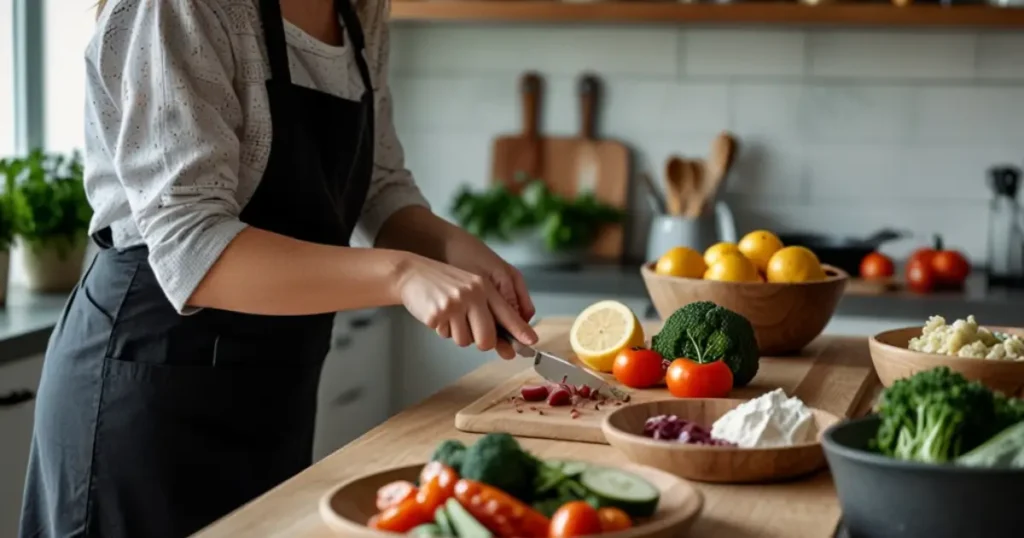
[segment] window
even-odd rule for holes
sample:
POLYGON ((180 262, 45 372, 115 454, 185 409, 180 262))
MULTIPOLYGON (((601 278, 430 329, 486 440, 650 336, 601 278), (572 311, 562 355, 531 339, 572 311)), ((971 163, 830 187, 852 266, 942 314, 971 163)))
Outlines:
POLYGON ((14 49, 15 45, 14 28, 14 11, 13 2, 0 0, 0 158, 14 153, 16 149, 15 99, 14 64, 14 49))
POLYGON ((85 75, 85 50, 94 30, 95 14, 95 1, 85 0, 43 0, 43 42, 45 73, 44 121, 45 145, 48 151, 65 152, 83 149, 84 141, 85 75))

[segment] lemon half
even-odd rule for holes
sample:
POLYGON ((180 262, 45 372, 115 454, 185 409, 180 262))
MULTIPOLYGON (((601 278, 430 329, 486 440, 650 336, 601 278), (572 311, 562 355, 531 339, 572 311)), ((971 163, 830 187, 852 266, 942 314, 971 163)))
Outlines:
POLYGON ((606 300, 595 303, 583 310, 575 320, 569 334, 571 347, 578 358, 590 368, 603 372, 611 372, 616 355, 623 349, 644 345, 644 334, 641 324, 633 312, 625 305, 617 301, 606 300))

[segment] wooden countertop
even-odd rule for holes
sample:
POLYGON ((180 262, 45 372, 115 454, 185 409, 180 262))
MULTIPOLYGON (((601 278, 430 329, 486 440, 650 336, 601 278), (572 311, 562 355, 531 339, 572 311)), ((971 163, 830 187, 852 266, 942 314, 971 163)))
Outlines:
MULTIPOLYGON (((343 448, 197 534, 201 538, 252 536, 267 537, 335 537, 318 515, 318 502, 321 496, 339 483, 376 470, 424 461, 442 439, 455 438, 468 442, 480 436, 457 431, 453 425, 456 412, 483 395, 502 381, 528 367, 528 361, 494 361, 481 367, 424 401, 400 413, 343 448)), ((839 509, 830 475, 826 471, 797 482, 768 485, 719 485, 695 483, 705 496, 704 510, 689 537, 741 537, 832 538, 839 518, 839 509)), ((521 439, 522 446, 542 457, 571 457, 613 464, 622 457, 611 446, 531 439, 521 439)), ((563 319, 552 318, 536 324, 541 341, 565 337, 569 324, 563 319)), ((878 391, 877 385, 862 400, 859 413, 866 412, 878 391)))

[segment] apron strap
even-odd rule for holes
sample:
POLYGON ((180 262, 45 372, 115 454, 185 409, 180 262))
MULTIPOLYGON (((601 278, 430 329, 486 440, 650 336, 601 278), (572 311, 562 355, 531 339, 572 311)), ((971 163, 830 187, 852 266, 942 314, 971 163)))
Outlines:
POLYGON ((271 69, 271 76, 273 80, 290 83, 291 79, 284 26, 279 0, 260 0, 260 12, 268 58, 271 69))
POLYGON ((373 104, 372 95, 372 82, 366 58, 365 43, 364 36, 360 22, 355 12, 352 7, 351 0, 335 0, 335 9, 341 17, 346 30, 353 45, 355 54, 355 58, 365 89, 364 98, 368 95, 371 97, 370 102, 371 108, 373 104))

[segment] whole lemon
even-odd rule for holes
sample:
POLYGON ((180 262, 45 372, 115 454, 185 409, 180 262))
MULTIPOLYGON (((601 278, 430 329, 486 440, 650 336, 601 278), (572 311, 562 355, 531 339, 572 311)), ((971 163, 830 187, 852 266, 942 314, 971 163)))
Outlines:
POLYGON ((745 235, 737 245, 740 252, 753 262, 757 269, 764 272, 772 255, 783 248, 783 244, 779 238, 771 232, 763 230, 756 230, 745 235))
POLYGON ((739 250, 735 244, 726 242, 719 242, 708 248, 704 253, 704 260, 707 266, 710 266, 717 262, 720 258, 727 254, 740 254, 739 250))
POLYGON ((699 252, 687 247, 674 247, 664 254, 658 261, 655 267, 655 273, 662 275, 689 278, 701 278, 707 268, 703 258, 699 252))
POLYGON ((789 246, 779 250, 770 258, 766 273, 768 282, 777 283, 795 283, 821 280, 825 278, 825 273, 817 257, 811 250, 801 246, 789 246))
POLYGON ((756 282, 760 281, 759 274, 751 261, 741 254, 726 254, 720 258, 712 265, 707 270, 704 274, 704 279, 708 280, 734 282, 756 282))

